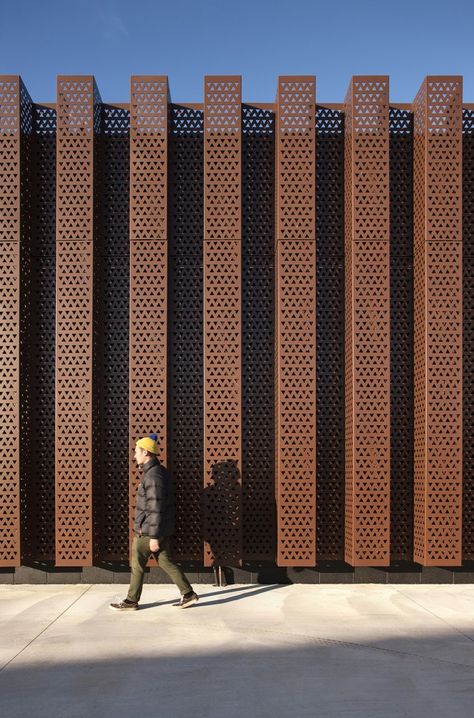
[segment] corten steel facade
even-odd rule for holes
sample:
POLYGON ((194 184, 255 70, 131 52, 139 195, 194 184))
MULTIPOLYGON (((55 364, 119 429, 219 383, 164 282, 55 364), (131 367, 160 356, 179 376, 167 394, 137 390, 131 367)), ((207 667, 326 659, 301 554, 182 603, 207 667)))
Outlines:
POLYGON ((307 567, 338 561, 354 567, 388 567, 402 561, 429 566, 459 567, 474 559, 474 463, 472 456, 474 389, 474 105, 463 104, 461 77, 426 77, 412 103, 391 105, 388 76, 353 76, 342 104, 318 105, 316 79, 311 76, 280 76, 274 104, 243 104, 240 76, 205 77, 203 104, 174 104, 164 76, 133 76, 129 104, 103 104, 93 76, 58 77, 56 104, 34 103, 18 75, 0 78, 0 246, 2 371, 1 375, 0 564, 4 569, 37 563, 78 568, 128 560, 130 523, 138 474, 131 457, 135 439, 154 430, 159 434, 160 458, 173 471, 177 509, 176 558, 201 565, 307 567))

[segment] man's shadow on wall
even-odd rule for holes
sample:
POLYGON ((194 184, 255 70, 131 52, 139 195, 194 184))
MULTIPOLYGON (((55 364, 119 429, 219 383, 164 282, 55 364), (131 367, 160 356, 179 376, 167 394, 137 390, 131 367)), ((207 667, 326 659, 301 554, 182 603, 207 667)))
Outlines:
POLYGON ((213 567, 217 583, 221 576, 222 585, 233 583, 234 579, 233 567, 238 567, 242 565, 242 497, 241 474, 235 460, 225 460, 212 465, 209 484, 204 488, 202 495, 202 523, 203 529, 205 564, 213 567))

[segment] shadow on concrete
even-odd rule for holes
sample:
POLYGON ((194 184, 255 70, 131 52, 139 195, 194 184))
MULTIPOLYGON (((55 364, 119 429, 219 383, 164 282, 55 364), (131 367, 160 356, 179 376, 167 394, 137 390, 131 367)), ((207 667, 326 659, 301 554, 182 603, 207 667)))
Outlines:
POLYGON ((246 633, 227 632, 229 627, 203 624, 199 634, 195 623, 183 627, 184 635, 177 639, 175 628, 163 636, 164 625, 153 623, 138 625, 135 614, 123 621, 121 632, 98 639, 92 625, 85 624, 72 637, 58 629, 40 640, 0 674, 0 710, 4 718, 127 718, 137 714, 144 718, 184 718, 191 715, 203 718, 240 718, 244 715, 254 718, 378 718, 470 718, 472 714, 474 667, 474 649, 471 642, 454 631, 405 637, 394 637, 360 643, 287 633, 282 622, 281 630, 255 626, 246 633), (134 641, 134 654, 124 658, 123 653, 128 650, 122 634, 127 630, 129 641, 134 641))
MULTIPOLYGON (((280 585, 259 587, 251 586, 241 586, 237 588, 225 589, 204 593, 198 589, 199 601, 197 604, 193 604, 192 608, 198 608, 202 606, 217 605, 234 601, 239 601, 243 599, 284 587, 280 585), (207 600, 209 597, 218 596, 222 597, 223 594, 235 593, 239 591, 239 595, 226 596, 212 601, 207 600)), ((166 605, 171 605, 177 601, 178 597, 176 599, 165 601, 158 601, 144 604, 140 604, 140 610, 166 605)))

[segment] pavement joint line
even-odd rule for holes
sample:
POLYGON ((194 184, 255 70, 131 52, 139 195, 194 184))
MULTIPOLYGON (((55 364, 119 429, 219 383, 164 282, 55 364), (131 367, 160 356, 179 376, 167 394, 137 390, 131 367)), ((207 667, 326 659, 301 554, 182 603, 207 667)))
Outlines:
POLYGON ((396 588, 395 590, 401 595, 411 601, 418 606, 433 616, 453 630, 464 637, 469 641, 474 642, 474 639, 469 636, 446 620, 418 602, 410 596, 405 594, 402 590, 396 588))
POLYGON ((51 620, 49 624, 44 628, 35 636, 17 653, 0 668, 0 673, 2 672, 21 654, 56 622, 78 601, 92 588, 92 584, 87 586, 84 591, 71 602, 61 613, 51 620))
MULTIPOLYGON (((474 665, 462 663, 462 662, 428 656, 421 654, 376 646, 318 636, 313 636, 305 634, 293 633, 288 633, 276 630, 263 629, 257 626, 248 626, 244 629, 240 629, 232 626, 233 631, 242 633, 250 630, 256 633, 268 634, 293 638, 300 638, 304 639, 309 643, 314 643, 320 645, 332 645, 338 647, 343 647, 360 650, 375 651, 401 656, 421 659, 427 661, 465 668, 474 671, 474 665)), ((222 630, 222 626, 210 624, 205 624, 207 629, 222 630)), ((186 625, 202 629, 203 624, 195 624, 187 623, 186 625)))

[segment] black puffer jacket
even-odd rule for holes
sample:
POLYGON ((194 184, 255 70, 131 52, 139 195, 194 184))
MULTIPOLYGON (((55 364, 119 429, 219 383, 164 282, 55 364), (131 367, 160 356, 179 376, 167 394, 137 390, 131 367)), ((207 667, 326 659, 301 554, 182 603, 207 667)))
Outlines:
POLYGON ((134 531, 153 538, 163 538, 171 536, 174 530, 175 507, 173 490, 170 473, 156 458, 151 458, 143 467, 143 477, 138 488, 135 512, 134 531))

